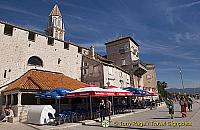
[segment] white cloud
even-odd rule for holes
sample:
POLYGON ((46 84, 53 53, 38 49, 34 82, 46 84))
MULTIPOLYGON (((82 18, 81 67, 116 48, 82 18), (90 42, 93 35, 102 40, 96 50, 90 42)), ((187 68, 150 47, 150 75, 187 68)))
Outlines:
MULTIPOLYGON (((173 40, 174 39, 175 41, 175 42, 179 43, 185 40, 200 40, 200 33, 195 33, 186 32, 182 33, 178 33, 174 34, 174 38, 173 38, 170 39, 173 40)), ((196 44, 196 42, 193 42, 193 44, 196 44)))
POLYGON ((1 9, 14 12, 20 13, 32 16, 40 18, 42 18, 44 17, 40 15, 32 12, 30 12, 26 10, 21 9, 8 6, 2 5, 0 5, 0 9, 1 9))
POLYGON ((185 4, 172 7, 169 7, 168 10, 173 11, 177 9, 183 8, 187 8, 195 5, 199 5, 200 3, 200 1, 195 1, 197 2, 193 2, 185 4))

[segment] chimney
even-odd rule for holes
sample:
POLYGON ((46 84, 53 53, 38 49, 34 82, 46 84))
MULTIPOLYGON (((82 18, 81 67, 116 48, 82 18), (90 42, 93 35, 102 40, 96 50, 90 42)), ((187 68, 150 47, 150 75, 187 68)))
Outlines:
POLYGON ((95 59, 95 52, 93 44, 90 48, 92 58, 95 59))

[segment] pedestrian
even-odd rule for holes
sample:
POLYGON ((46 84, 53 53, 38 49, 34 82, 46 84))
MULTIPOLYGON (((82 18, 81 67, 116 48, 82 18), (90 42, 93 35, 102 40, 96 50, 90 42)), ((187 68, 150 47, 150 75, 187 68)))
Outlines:
POLYGON ((167 104, 167 106, 169 110, 169 114, 171 115, 171 119, 175 118, 174 117, 173 114, 174 116, 174 103, 173 99, 168 99, 167 104))
POLYGON ((186 117, 187 115, 187 110, 186 112, 187 104, 185 97, 181 97, 179 103, 181 107, 181 111, 182 117, 186 117))
POLYGON ((151 111, 154 107, 155 109, 155 102, 152 98, 150 105, 150 109, 151 111))
POLYGON ((111 100, 110 102, 107 98, 106 101, 105 108, 106 116, 110 117, 109 118, 109 122, 111 122, 111 117, 112 109, 112 105, 111 100))
POLYGON ((144 108, 145 110, 146 106, 146 102, 144 98, 142 98, 141 103, 142 108, 144 108))
POLYGON ((103 99, 102 99, 99 105, 99 110, 101 121, 101 123, 104 119, 105 121, 105 104, 103 99))
POLYGON ((192 107, 193 101, 191 97, 189 95, 187 99, 188 99, 188 110, 191 111, 192 111, 192 107))
POLYGON ((123 113, 125 113, 126 105, 127 105, 125 100, 123 98, 122 103, 122 108, 121 108, 123 113))

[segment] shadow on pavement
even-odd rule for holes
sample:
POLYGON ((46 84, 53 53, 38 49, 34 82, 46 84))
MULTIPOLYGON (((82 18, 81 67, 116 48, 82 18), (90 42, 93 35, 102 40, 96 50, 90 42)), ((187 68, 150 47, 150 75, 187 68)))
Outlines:
MULTIPOLYGON (((107 128, 117 128, 115 129, 119 128, 117 129, 121 128, 126 129, 130 129, 143 130, 165 130, 163 129, 158 129, 160 128, 156 129, 158 128, 154 129, 156 128, 150 128, 136 127, 132 127, 118 126, 110 126, 107 128)), ((104 128, 100 125, 90 124, 84 124, 87 126, 91 126, 100 127, 104 128)))
MULTIPOLYGON (((159 117, 157 118, 150 118, 153 119, 172 119, 169 117, 159 117)), ((179 116, 180 117, 177 116, 173 118, 183 118, 179 116)))
POLYGON ((36 130, 41 130, 41 129, 34 126, 30 124, 22 123, 23 124, 32 128, 36 130))
POLYGON ((180 116, 178 117, 173 117, 176 118, 183 118, 180 116))
MULTIPOLYGON (((166 111, 157 111, 160 112, 170 112, 168 110, 166 111)), ((177 112, 181 112, 179 111, 174 111, 177 112)))
POLYGON ((151 118, 154 119, 170 119, 170 117, 160 117, 158 118, 151 118))

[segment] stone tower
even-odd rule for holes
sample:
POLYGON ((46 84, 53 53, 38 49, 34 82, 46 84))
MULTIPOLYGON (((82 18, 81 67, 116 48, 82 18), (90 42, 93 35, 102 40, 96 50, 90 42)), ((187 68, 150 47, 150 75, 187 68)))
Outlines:
POLYGON ((144 65, 140 62, 139 53, 139 45, 132 37, 128 36, 124 37, 122 37, 118 39, 105 43, 106 47, 107 54, 107 58, 112 61, 118 66, 129 72, 131 79, 131 85, 142 89, 143 85, 144 87, 143 81, 143 77, 142 77, 147 71, 144 65))
POLYGON ((56 39, 63 40, 64 42, 64 31, 65 33, 64 25, 61 13, 59 9, 57 4, 56 4, 51 12, 49 16, 48 24, 46 32, 46 34, 55 38, 56 39))

